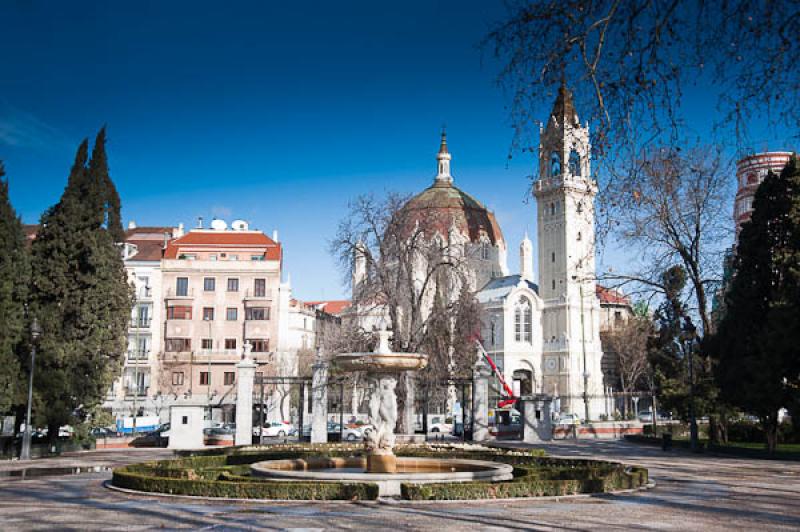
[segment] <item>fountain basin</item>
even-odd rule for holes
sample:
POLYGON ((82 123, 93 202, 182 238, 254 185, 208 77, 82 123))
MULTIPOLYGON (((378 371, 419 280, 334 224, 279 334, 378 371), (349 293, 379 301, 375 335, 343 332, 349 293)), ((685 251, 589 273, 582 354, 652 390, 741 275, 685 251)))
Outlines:
POLYGON ((367 457, 354 457, 352 458, 315 458, 261 461, 251 465, 251 472, 254 476, 267 477, 273 480, 314 482, 369 482, 377 484, 379 488, 379 496, 400 496, 402 483, 412 483, 416 484, 448 482, 495 481, 512 480, 513 467, 508 464, 478 460, 401 457, 396 457, 396 473, 367 473, 367 457))
POLYGON ((336 356, 336 364, 342 369, 346 371, 367 371, 373 373, 395 373, 403 371, 412 371, 423 369, 427 364, 428 359, 427 355, 415 353, 385 353, 374 352, 370 353, 355 353, 341 354, 336 356))

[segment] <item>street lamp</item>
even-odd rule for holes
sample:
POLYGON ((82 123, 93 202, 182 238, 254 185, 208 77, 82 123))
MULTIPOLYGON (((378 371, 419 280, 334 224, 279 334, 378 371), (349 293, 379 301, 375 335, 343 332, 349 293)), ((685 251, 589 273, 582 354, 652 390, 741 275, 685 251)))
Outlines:
POLYGON ((208 404, 208 415, 209 423, 212 418, 212 407, 211 384, 211 353, 213 350, 212 325, 210 315, 205 315, 204 319, 208 324, 208 334, 211 344, 211 346, 207 354, 207 382, 208 390, 207 394, 208 404))
MULTIPOLYGON (((689 407, 690 429, 690 448, 693 452, 697 452, 698 448, 698 429, 695 408, 695 397, 693 370, 693 343, 696 333, 696 329, 691 320, 687 318, 684 323, 682 338, 687 359, 689 386, 689 407)), ((652 415, 656 416, 655 410, 652 415)))
MULTIPOLYGON (((588 389, 588 384, 589 374, 587 364, 587 362, 584 316, 584 304, 583 283, 586 278, 580 278, 576 275, 572 275, 572 279, 579 282, 580 312, 581 336, 582 352, 583 366, 584 370, 583 375, 583 399, 585 414, 585 422, 589 423, 590 419, 589 412, 588 389)), ((580 269, 580 264, 578 266, 580 269)))
POLYGON ((28 400, 24 434, 20 456, 20 460, 30 460, 31 433, 31 416, 32 402, 33 384, 35 360, 36 348, 36 343, 41 333, 41 330, 37 320, 34 317, 31 327, 31 336, 32 340, 29 379, 28 400))

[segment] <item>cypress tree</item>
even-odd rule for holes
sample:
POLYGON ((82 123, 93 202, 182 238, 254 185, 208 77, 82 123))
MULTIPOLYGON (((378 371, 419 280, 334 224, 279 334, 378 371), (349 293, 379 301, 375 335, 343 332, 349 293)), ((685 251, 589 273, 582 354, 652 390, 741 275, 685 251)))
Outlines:
POLYGON ((69 422, 79 407, 86 409, 101 401, 118 371, 126 345, 126 331, 132 303, 131 292, 114 234, 120 218, 118 197, 111 190, 104 150, 104 130, 100 131, 92 160, 87 165, 88 143, 85 139, 79 147, 65 190, 59 202, 42 216, 41 229, 32 247, 33 273, 31 305, 43 328, 40 342, 41 366, 37 360, 36 388, 47 408, 44 414, 51 438, 55 437, 58 426, 69 422))
POLYGON ((751 220, 743 225, 734 262, 733 277, 725 297, 725 313, 711 345, 719 361, 717 373, 723 394, 732 404, 759 417, 765 433, 767 449, 773 451, 777 443, 779 409, 797 402, 800 385, 800 358, 798 354, 800 343, 800 163, 794 156, 779 175, 770 173, 759 186, 755 195, 751 220))
POLYGON ((2 178, 5 174, 2 162, 0 162, 0 414, 8 412, 13 406, 21 404, 23 400, 24 380, 18 356, 23 354, 26 325, 25 305, 30 271, 30 265, 21 223, 10 202, 8 181, 2 178))

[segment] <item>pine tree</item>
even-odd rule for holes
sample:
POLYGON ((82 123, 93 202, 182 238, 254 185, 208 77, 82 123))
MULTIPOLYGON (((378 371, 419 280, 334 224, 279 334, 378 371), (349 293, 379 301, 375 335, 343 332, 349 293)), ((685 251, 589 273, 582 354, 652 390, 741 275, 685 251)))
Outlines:
POLYGON ((0 414, 7 412, 16 404, 21 404, 24 380, 18 357, 24 349, 26 317, 25 305, 30 274, 30 265, 21 223, 10 202, 8 181, 2 179, 5 174, 2 162, 0 162, 0 414))
POLYGON ((113 235, 119 223, 119 201, 110 185, 104 149, 104 130, 100 131, 92 160, 87 165, 88 143, 85 139, 79 147, 65 190, 59 202, 42 216, 41 229, 32 247, 33 264, 31 306, 42 327, 37 366, 36 389, 47 409, 43 414, 52 438, 59 426, 70 421, 79 408, 88 409, 102 399, 119 369, 126 343, 126 330, 132 304, 131 293, 123 263, 113 235))
POLYGON ((719 361, 717 373, 724 396, 734 405, 759 417, 766 435, 767 448, 772 451, 777 443, 778 410, 797 401, 800 370, 798 347, 800 343, 800 162, 794 156, 779 175, 770 173, 759 186, 755 195, 751 220, 743 225, 734 262, 733 278, 726 294, 726 311, 711 345, 719 361))

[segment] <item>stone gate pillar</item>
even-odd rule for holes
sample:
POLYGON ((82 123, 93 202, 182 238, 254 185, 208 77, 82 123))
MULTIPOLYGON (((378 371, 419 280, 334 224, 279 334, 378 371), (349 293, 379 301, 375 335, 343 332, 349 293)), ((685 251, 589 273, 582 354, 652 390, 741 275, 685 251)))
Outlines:
POLYGON ((327 409, 328 405, 327 388, 327 383, 328 365, 322 358, 318 352, 316 360, 312 367, 312 391, 311 389, 312 400, 311 443, 326 443, 328 431, 327 428, 327 409))
POLYGON ((252 444, 252 427, 253 393, 255 370, 257 366, 250 356, 251 346, 248 342, 244 347, 244 354, 243 358, 236 366, 238 370, 237 387, 236 412, 236 422, 235 445, 248 445, 252 444))
POLYGON ((523 414, 523 440, 527 443, 536 443, 544 441, 548 441, 552 439, 552 424, 551 411, 552 397, 544 394, 538 394, 519 397, 521 404, 520 410, 523 414))
POLYGON ((489 378, 492 372, 482 356, 480 357, 473 369, 473 406, 472 410, 473 428, 473 435, 472 440, 478 442, 490 440, 489 427, 489 418, 488 414, 489 406, 489 378))

